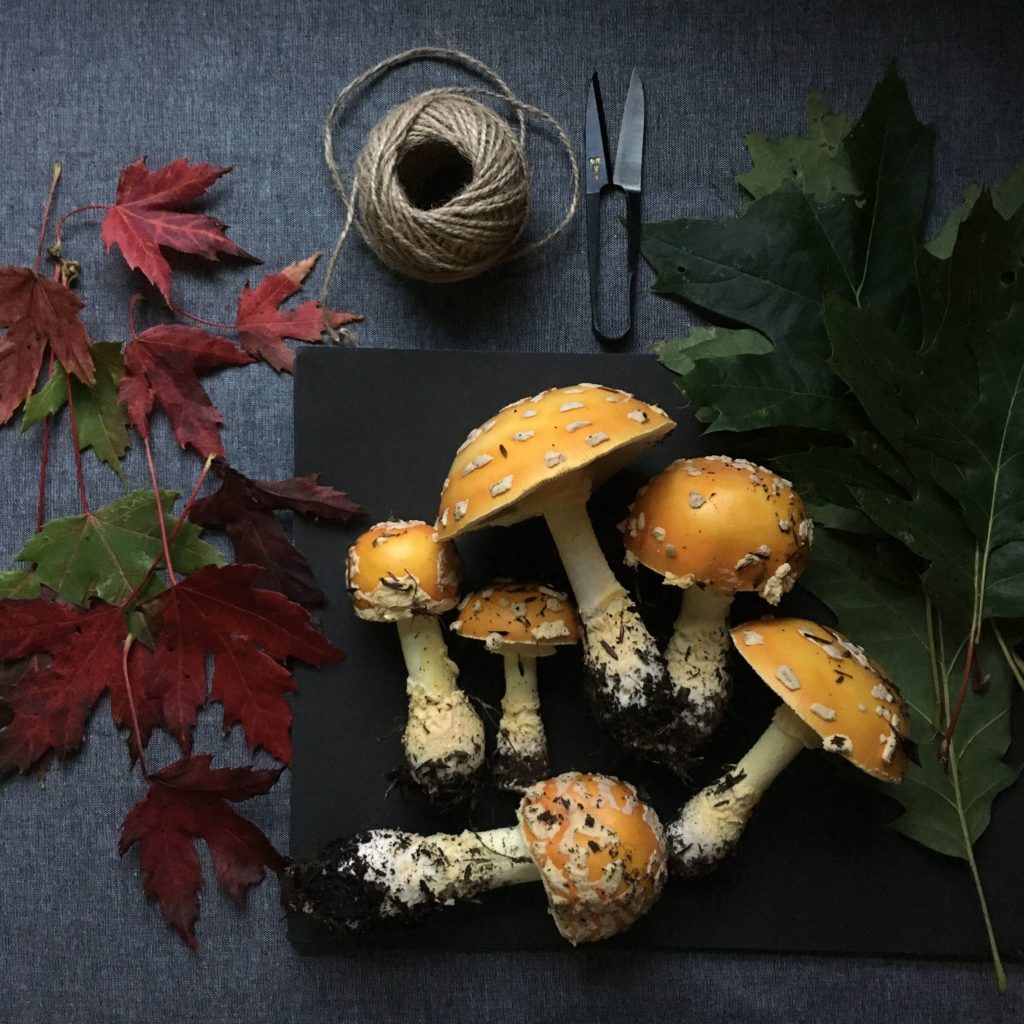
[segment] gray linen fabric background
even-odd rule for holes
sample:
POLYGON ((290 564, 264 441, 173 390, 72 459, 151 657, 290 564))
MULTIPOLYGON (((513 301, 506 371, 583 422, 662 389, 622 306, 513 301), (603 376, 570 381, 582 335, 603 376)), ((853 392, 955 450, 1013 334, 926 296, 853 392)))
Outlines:
MULTIPOLYGON (((788 0, 693 2, 540 2, 326 3, 4 0, 0 16, 0 261, 30 265, 52 160, 65 162, 57 214, 82 203, 111 201, 119 169, 143 153, 155 167, 178 155, 237 167, 213 190, 208 210, 231 224, 231 237, 275 269, 332 244, 341 216, 320 157, 320 122, 336 91, 363 68, 413 44, 455 44, 494 65, 522 98, 545 107, 581 141, 586 81, 600 69, 613 140, 631 68, 637 66, 648 90, 644 217, 728 215, 737 205, 731 176, 746 165, 741 136, 752 129, 779 137, 801 126, 806 93, 817 86, 833 108, 857 114, 891 58, 897 58, 920 118, 938 122, 933 208, 944 215, 968 183, 996 181, 1024 156, 1021 86, 1024 10, 1019 0, 813 3, 788 0)), ((115 854, 120 820, 142 791, 104 706, 97 712, 82 756, 52 770, 43 788, 33 779, 10 779, 0 790, 0 1021, 121 1022, 552 1021, 578 1014, 595 1023, 661 1018, 694 1021, 1010 1021, 1024 1015, 1024 971, 1014 966, 1009 996, 997 998, 988 966, 757 956, 624 953, 602 948, 529 955, 374 954, 303 960, 287 945, 274 883, 263 884, 240 910, 212 884, 203 895, 198 958, 171 935, 138 886, 138 857, 115 854)), ((366 314, 358 333, 362 346, 592 352, 581 217, 569 231, 542 254, 462 285, 435 288, 396 279, 356 239, 349 245, 336 280, 334 305, 366 314)), ((210 378, 209 390, 229 422, 226 441, 233 463, 251 476, 288 476, 291 463, 291 381, 260 365, 210 378)), ((85 319, 95 339, 125 339, 127 301, 140 280, 100 247, 97 214, 70 223, 65 251, 84 262, 85 319)), ((0 565, 7 566, 33 527, 40 434, 9 427, 0 436, 0 565)), ((390 106, 429 85, 471 80, 452 69, 424 65, 393 74, 356 103, 339 134, 342 160, 352 159, 366 130, 390 106)), ((188 262, 176 277, 176 298, 186 309, 217 320, 230 316, 241 282, 258 271, 232 263, 212 273, 188 262)), ((548 133, 529 145, 535 168, 533 234, 555 220, 567 194, 564 160, 548 133)), ((683 310, 646 292, 652 276, 644 269, 637 300, 635 353, 687 323, 683 310)), ((154 430, 162 483, 188 491, 198 471, 198 459, 178 451, 161 420, 154 430)), ((287 847, 288 778, 247 810, 281 848, 287 847)), ((78 511, 72 472, 60 453, 51 473, 49 515, 78 511)), ((217 752, 220 764, 244 756, 237 736, 222 744, 217 713, 204 717, 196 747, 217 752)), ((121 493, 115 476, 90 461, 89 490, 96 506, 121 493)), ((126 462, 131 486, 146 486, 144 468, 136 450, 126 462)), ((170 744, 156 740, 151 757, 156 765, 174 757, 170 744)), ((145 324, 162 317, 153 301, 140 313, 145 324)))

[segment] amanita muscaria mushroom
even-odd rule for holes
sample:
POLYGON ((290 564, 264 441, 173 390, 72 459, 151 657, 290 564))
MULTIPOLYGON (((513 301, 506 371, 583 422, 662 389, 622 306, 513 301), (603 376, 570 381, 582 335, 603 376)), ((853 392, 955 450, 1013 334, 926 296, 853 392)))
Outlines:
POLYGON ((451 629, 466 638, 483 641, 488 650, 503 657, 506 684, 491 771, 492 776, 500 788, 517 791, 550 775, 547 746, 537 686, 537 658, 554 654, 557 646, 578 643, 579 629, 575 606, 565 594, 537 583, 502 580, 464 597, 451 629))
POLYGON ((444 802, 470 796, 484 757, 484 728, 481 719, 457 683, 458 670, 448 654, 438 617, 457 605, 462 568, 452 543, 436 541, 432 525, 415 520, 381 522, 362 534, 349 549, 346 570, 347 585, 357 616, 368 621, 396 623, 408 674, 409 717, 403 736, 407 767, 406 777, 433 799, 444 802))
POLYGON ((875 778, 892 783, 901 782, 907 768, 910 731, 906 708, 897 689, 881 668, 861 648, 833 629, 802 619, 759 620, 736 627, 731 633, 734 646, 756 673, 783 701, 766 731, 734 768, 688 801, 677 820, 667 830, 674 870, 685 875, 698 875, 713 868, 735 847, 753 810, 772 781, 804 748, 819 748, 841 756, 875 778))
POLYGON ((284 880, 283 897, 288 908, 312 916, 336 928, 355 929, 383 919, 412 920, 436 908, 475 898, 487 890, 539 880, 544 884, 551 914, 561 935, 573 944, 609 938, 643 916, 658 899, 667 878, 667 858, 662 829, 656 813, 639 799, 632 785, 607 776, 567 773, 531 786, 518 807, 518 825, 486 831, 424 836, 390 829, 377 829, 334 842, 310 860, 291 865, 284 880))
POLYGON ((682 709, 699 740, 709 735, 721 719, 728 693, 728 617, 736 592, 757 592, 773 606, 789 591, 806 565, 811 545, 813 525, 791 483, 767 469, 744 460, 718 456, 677 460, 641 488, 623 524, 627 564, 640 563, 664 577, 665 583, 685 590, 682 606, 665 654, 669 676, 677 687, 689 690, 689 707, 682 709))
POLYGON ((442 489, 437 524, 438 537, 447 539, 488 525, 510 525, 535 516, 544 516, 576 597, 584 633, 584 664, 594 711, 622 745, 674 765, 681 763, 688 738, 681 713, 686 698, 671 686, 655 642, 637 614, 628 595, 607 564, 586 512, 591 490, 631 461, 639 452, 663 439, 676 426, 663 410, 621 391, 591 383, 551 389, 508 405, 468 436, 456 455, 442 489))

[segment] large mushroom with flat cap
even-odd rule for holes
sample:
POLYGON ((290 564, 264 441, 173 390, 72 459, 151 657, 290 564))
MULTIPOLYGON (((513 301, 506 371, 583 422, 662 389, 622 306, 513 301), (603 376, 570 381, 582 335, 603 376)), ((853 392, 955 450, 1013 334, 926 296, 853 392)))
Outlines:
POLYGON ((464 597, 450 629, 463 637, 483 642, 487 650, 504 658, 505 689, 494 754, 491 761, 491 774, 498 787, 511 791, 520 791, 550 774, 546 735, 541 715, 537 679, 537 659, 555 654, 557 646, 577 644, 579 637, 579 624, 574 604, 565 594, 538 583, 502 580, 464 597))
POLYGON ((461 568, 453 543, 436 540, 433 527, 419 520, 381 522, 362 534, 349 549, 346 570, 347 587, 357 616, 367 621, 396 623, 407 670, 408 720, 402 737, 407 764, 402 776, 438 803, 456 802, 473 794, 484 756, 484 725, 457 682, 458 669, 449 657, 438 617, 458 604, 461 568))
POLYGON ((639 452, 663 439, 676 426, 663 410, 622 391, 592 384, 555 388, 511 404, 470 433, 456 455, 442 489, 437 524, 438 536, 445 539, 486 526, 509 525, 540 515, 548 525, 576 597, 583 629, 584 659, 589 694, 596 714, 622 746, 674 766, 681 764, 690 738, 683 714, 687 696, 671 686, 656 643, 637 614, 628 595, 607 564, 586 512, 592 489, 631 461, 639 452))
POLYGON ((877 663, 838 631, 804 619, 786 618, 751 622, 731 630, 732 643, 755 672, 782 700, 769 726, 747 754, 729 772, 688 800, 678 819, 667 828, 673 869, 683 875, 697 875, 712 869, 735 848, 753 810, 772 781, 804 748, 819 748, 842 757, 877 779, 897 784, 903 780, 912 746, 906 709, 899 692, 877 663))
POLYGON ((519 804, 517 825, 485 831, 423 836, 391 829, 376 829, 333 842, 311 859, 289 866, 282 888, 284 903, 292 910, 307 914, 337 929, 354 930, 382 920, 412 921, 435 909, 476 899, 487 890, 537 881, 542 882, 558 932, 573 945, 605 939, 629 927, 652 907, 662 892, 667 876, 667 855, 661 826, 657 816, 628 783, 603 775, 567 773, 529 787, 519 804))
POLYGON ((664 657, 672 684, 689 692, 689 706, 682 710, 698 740, 709 736, 721 719, 728 695, 729 614, 736 592, 755 592, 774 606, 790 590, 807 563, 812 539, 812 523, 791 483, 769 470, 744 460, 721 455, 677 460, 641 488, 623 524, 627 565, 641 564, 664 577, 664 583, 684 590, 683 603, 664 657))

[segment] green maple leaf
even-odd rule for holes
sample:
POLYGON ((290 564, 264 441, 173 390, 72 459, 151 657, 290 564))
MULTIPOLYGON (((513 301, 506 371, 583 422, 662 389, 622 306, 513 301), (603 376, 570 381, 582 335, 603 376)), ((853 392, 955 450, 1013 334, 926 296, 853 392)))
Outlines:
POLYGON ((804 193, 823 203, 834 193, 856 194, 858 189, 849 160, 842 145, 851 128, 851 123, 845 116, 828 111, 819 93, 812 91, 809 97, 807 110, 808 132, 806 136, 794 134, 779 142, 775 142, 762 135, 751 133, 746 136, 745 143, 753 165, 752 169, 737 176, 736 180, 749 200, 756 200, 774 192, 786 181, 793 181, 804 193))
MULTIPOLYGON (((967 218, 982 192, 982 188, 975 185, 965 190, 964 200, 950 215, 938 234, 927 246, 928 252, 941 259, 946 259, 952 254, 960 224, 967 218)), ((1024 205, 1024 161, 1014 168, 1002 182, 991 189, 991 202, 998 213, 1005 219, 1010 220, 1024 205)))
MULTIPOLYGON (((965 580, 956 585, 963 600, 974 593, 979 617, 1024 618, 1024 475, 1020 468, 1024 458, 1024 273, 1015 254, 1010 226, 995 209, 985 193, 960 228, 952 258, 942 262, 923 252, 922 290, 934 324, 920 348, 892 331, 873 314, 830 298, 826 316, 833 345, 832 367, 854 393, 880 433, 907 457, 927 498, 907 508, 908 546, 929 558, 936 567, 958 562, 965 580), (938 518, 942 491, 956 508, 943 519, 938 518), (932 533, 929 549, 921 549, 919 533, 932 533), (953 516, 961 517, 966 530, 955 526, 953 516)), ((953 594, 942 594, 947 607, 953 594)))
MULTIPOLYGON (((74 603, 82 603, 92 592, 113 605, 125 601, 142 581, 152 562, 163 551, 153 492, 139 489, 85 515, 78 515, 50 521, 24 545, 16 559, 34 564, 34 578, 74 603)), ((207 565, 224 564, 220 553, 200 539, 201 529, 187 522, 180 529, 170 549, 175 571, 187 573, 207 565)), ((175 491, 161 490, 165 529, 170 533, 178 522, 170 513, 177 496, 175 491)))
POLYGON ((698 360, 682 381, 692 405, 708 410, 711 430, 754 430, 779 425, 803 427, 844 436, 869 429, 859 405, 825 363, 831 348, 822 316, 822 294, 831 293, 879 313, 896 328, 914 323, 916 305, 914 279, 915 241, 923 221, 934 133, 915 118, 903 84, 892 69, 875 90, 862 117, 842 140, 842 154, 831 159, 851 168, 858 186, 854 194, 831 190, 826 201, 818 201, 820 187, 811 196, 789 177, 774 191, 754 201, 740 217, 726 222, 675 220, 643 225, 642 252, 657 272, 654 291, 679 297, 710 313, 763 334, 774 347, 769 354, 732 354, 698 360))
POLYGON ((33 570, 9 570, 0 572, 0 598, 27 599, 39 596, 41 585, 39 578, 33 570))
MULTIPOLYGON (((72 377, 71 386, 80 450, 92 449, 99 459, 110 466, 123 479, 121 460, 129 445, 127 412, 118 397, 118 388, 124 373, 123 353, 119 344, 111 342, 99 342, 90 347, 96 371, 94 386, 90 387, 72 377)), ((40 391, 26 399, 22 423, 22 430, 59 411, 67 402, 68 377, 62 366, 57 362, 52 376, 40 391)))

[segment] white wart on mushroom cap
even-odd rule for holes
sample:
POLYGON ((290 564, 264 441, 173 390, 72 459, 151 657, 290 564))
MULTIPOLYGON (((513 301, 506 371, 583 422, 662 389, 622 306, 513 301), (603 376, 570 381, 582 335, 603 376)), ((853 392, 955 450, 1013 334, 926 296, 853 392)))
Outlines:
POLYGON ((574 386, 553 388, 508 405, 470 433, 457 452, 442 489, 436 529, 442 539, 488 525, 509 525, 541 514, 552 501, 552 488, 563 487, 570 493, 582 486, 585 498, 592 484, 596 486, 634 459, 640 450, 661 441, 676 425, 660 407, 643 402, 625 391, 585 382, 574 386))
POLYGON ((793 585, 807 563, 814 527, 791 483, 766 468, 724 455, 677 460, 641 488, 622 526, 629 564, 640 563, 665 578, 665 583, 686 588, 693 585, 712 586, 726 592, 755 591, 774 605, 793 585))

